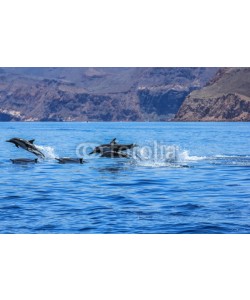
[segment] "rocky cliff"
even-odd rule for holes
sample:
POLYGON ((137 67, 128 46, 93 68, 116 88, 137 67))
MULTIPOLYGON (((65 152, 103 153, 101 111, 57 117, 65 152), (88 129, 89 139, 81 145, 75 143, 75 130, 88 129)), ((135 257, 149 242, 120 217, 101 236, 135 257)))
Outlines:
POLYGON ((199 90, 194 91, 189 94, 181 106, 175 118, 176 121, 250 121, 250 68, 224 68, 219 70, 214 78, 206 86, 199 90))
POLYGON ((202 88, 207 82, 213 78, 218 68, 0 68, 0 121, 146 121, 167 121, 174 117, 186 97, 191 91, 202 88))

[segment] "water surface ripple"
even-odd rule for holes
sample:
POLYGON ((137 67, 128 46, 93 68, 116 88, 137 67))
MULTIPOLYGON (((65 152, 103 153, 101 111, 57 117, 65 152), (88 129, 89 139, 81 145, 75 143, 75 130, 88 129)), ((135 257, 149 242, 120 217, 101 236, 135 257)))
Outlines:
POLYGON ((208 233, 250 233, 250 123, 244 123, 0 123, 1 138, 0 157, 0 233, 208 233), (53 157, 68 156, 76 157, 76 150, 80 144, 85 147, 111 141, 115 137, 122 143, 135 143, 139 145, 137 151, 143 150, 143 146, 152 146, 155 141, 168 147, 167 157, 152 157, 145 160, 141 155, 134 159, 111 159, 85 155, 86 164, 58 164, 53 157), (35 143, 46 153, 46 160, 36 164, 24 165, 15 165, 10 162, 9 158, 34 158, 31 154, 4 141, 13 137, 22 137, 28 139, 36 139, 35 143))

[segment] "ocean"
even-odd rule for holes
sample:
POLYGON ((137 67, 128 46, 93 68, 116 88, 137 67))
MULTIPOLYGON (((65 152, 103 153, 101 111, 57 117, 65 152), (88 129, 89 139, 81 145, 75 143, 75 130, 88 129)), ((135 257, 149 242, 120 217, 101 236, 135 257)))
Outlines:
POLYGON ((187 123, 163 122, 156 123, 148 122, 141 123, 133 122, 106 123, 82 122, 77 123, 61 122, 1 122, 0 127, 1 138, 0 143, 0 233, 35 234, 61 233, 66 234, 111 233, 175 234, 250 233, 250 123, 215 123, 191 122, 187 123), (138 146, 129 152, 130 158, 103 158, 96 154, 88 155, 93 147, 105 143, 109 143, 115 137, 119 143, 134 143, 138 146), (47 156, 35 164, 12 164, 10 159, 21 158, 36 158, 34 155, 5 141, 14 137, 35 140, 34 144, 47 156), (83 164, 60 164, 54 159, 59 157, 82 157, 87 161, 83 164))

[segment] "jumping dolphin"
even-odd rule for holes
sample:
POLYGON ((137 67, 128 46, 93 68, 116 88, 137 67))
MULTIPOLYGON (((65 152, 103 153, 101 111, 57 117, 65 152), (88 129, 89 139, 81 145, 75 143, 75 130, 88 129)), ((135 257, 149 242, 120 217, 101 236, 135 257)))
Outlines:
POLYGON ((99 153, 100 153, 106 150, 110 150, 111 146, 113 146, 117 144, 116 142, 116 138, 114 138, 111 142, 107 144, 103 144, 99 146, 95 147, 95 149, 90 153, 88 154, 99 153))
POLYGON ((112 151, 114 152, 125 151, 131 149, 137 146, 136 144, 120 144, 116 143, 116 138, 114 138, 109 144, 105 144, 95 147, 93 151, 88 154, 98 153, 105 154, 103 153, 108 152, 112 151))
POLYGON ((33 163, 37 163, 38 161, 38 159, 32 159, 21 158, 17 159, 9 159, 11 160, 13 164, 24 164, 33 163))
POLYGON ((78 163, 82 164, 86 162, 86 161, 83 160, 83 158, 72 158, 65 157, 61 158, 55 158, 58 162, 62 164, 71 163, 78 163))
POLYGON ((29 141, 24 139, 18 138, 12 138, 12 139, 5 141, 8 142, 15 144, 15 145, 18 149, 19 147, 30 152, 39 157, 45 158, 45 155, 33 144, 35 140, 29 140, 29 141))

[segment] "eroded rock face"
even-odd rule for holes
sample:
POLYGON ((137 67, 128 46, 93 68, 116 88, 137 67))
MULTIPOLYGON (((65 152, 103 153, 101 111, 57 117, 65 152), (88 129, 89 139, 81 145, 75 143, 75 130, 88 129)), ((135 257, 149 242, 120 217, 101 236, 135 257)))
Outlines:
POLYGON ((240 95, 234 94, 228 94, 217 98, 211 98, 205 99, 188 97, 185 101, 178 113, 175 119, 182 121, 250 121, 250 99, 246 99, 240 95))
POLYGON ((219 70, 214 78, 208 85, 201 89, 193 92, 186 98, 179 110, 175 118, 176 121, 250 121, 250 68, 224 68, 219 70))
POLYGON ((173 89, 156 91, 148 89, 144 89, 142 90, 138 90, 137 94, 139 99, 140 108, 142 113, 150 115, 158 116, 159 119, 164 121, 169 120, 175 115, 178 110, 189 92, 186 90, 177 90, 173 89))
POLYGON ((213 77, 218 68, 2 68, 0 74, 0 121, 146 121, 166 121, 174 117, 185 98, 192 90, 201 88, 213 77))

